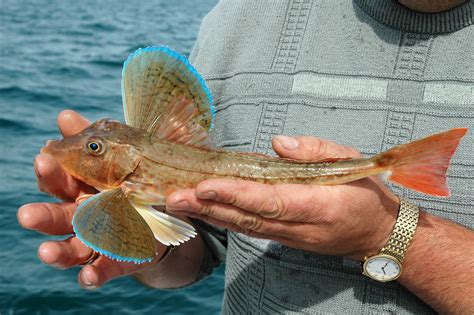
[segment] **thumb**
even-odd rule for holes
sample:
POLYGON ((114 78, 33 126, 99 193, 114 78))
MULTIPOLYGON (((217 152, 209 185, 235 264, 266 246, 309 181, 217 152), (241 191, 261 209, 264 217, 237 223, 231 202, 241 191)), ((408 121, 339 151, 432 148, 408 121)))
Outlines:
POLYGON ((305 161, 316 161, 328 158, 345 158, 360 157, 361 155, 356 149, 338 144, 333 142, 315 137, 305 136, 294 137, 284 136, 277 136, 272 139, 273 147, 276 153, 281 157, 305 161))
POLYGON ((62 135, 65 137, 71 136, 78 133, 87 127, 91 124, 87 119, 76 112, 71 110, 64 110, 59 114, 57 119, 58 125, 62 135))

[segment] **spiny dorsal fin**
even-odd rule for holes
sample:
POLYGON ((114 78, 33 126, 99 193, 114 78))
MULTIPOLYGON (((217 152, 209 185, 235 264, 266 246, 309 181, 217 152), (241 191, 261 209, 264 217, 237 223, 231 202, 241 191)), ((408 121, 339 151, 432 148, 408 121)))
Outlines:
POLYGON ((203 79, 185 57, 164 46, 151 46, 143 49, 139 49, 130 56, 124 64, 122 75, 122 92, 125 120, 128 125, 149 131, 157 138, 178 143, 206 147, 210 142, 206 131, 211 128, 213 115, 213 107, 211 94, 203 79))
POLYGON ((156 253, 156 242, 153 233, 146 222, 133 206, 129 203, 121 188, 104 191, 88 199, 79 205, 73 218, 73 228, 76 235, 85 245, 102 254, 112 259, 120 261, 133 262, 138 264, 151 261, 156 253))

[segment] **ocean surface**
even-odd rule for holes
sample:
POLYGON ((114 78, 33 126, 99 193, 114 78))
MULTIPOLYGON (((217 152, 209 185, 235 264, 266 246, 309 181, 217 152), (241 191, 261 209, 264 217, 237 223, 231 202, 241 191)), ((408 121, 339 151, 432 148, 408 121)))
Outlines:
POLYGON ((119 0, 83 1, 61 0, 0 0, 0 251, 0 315, 13 314, 140 314, 219 314, 223 288, 223 267, 207 279, 183 290, 167 291, 146 288, 129 278, 113 280, 98 291, 87 291, 80 288, 76 281, 78 269, 56 270, 41 263, 37 256, 37 248, 41 242, 54 238, 20 228, 15 216, 19 206, 26 203, 55 200, 37 191, 32 162, 46 140, 59 137, 55 120, 58 113, 65 108, 77 110, 91 120, 108 117, 123 121, 122 114, 120 84, 122 63, 134 49, 154 44, 165 44, 187 55, 192 47, 202 19, 218 0, 165 0, 131 1, 119 0))

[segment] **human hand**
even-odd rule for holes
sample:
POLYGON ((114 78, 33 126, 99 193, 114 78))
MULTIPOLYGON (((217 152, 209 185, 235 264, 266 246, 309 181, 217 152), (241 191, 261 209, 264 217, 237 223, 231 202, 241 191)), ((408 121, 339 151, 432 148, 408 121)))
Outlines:
MULTIPOLYGON (((399 200, 383 183, 378 177, 370 177, 346 184, 334 186, 301 185, 293 184, 268 185, 249 181, 225 179, 214 179, 201 182, 196 188, 179 191, 170 195, 167 200, 167 207, 169 211, 203 220, 212 224, 254 237, 273 240, 287 246, 323 254, 344 256, 361 261, 367 256, 378 253, 387 241, 395 223, 399 206, 399 200)), ((315 161, 327 158, 350 157, 360 157, 360 153, 354 149, 312 137, 275 137, 273 141, 274 150, 282 157, 308 161, 315 161)))
MULTIPOLYGON (((85 199, 79 197, 98 192, 95 189, 77 180, 65 172, 52 156, 45 154, 39 154, 35 159, 35 171, 39 189, 64 201, 59 203, 34 203, 25 205, 20 208, 17 215, 19 223, 25 228, 51 235, 60 235, 73 234, 72 219, 77 206, 76 200, 85 199)), ((138 265, 133 263, 117 262, 104 256, 100 256, 89 265, 83 266, 78 276, 78 281, 82 287, 91 289, 96 288, 115 278, 139 272, 157 264, 157 257, 152 262, 138 265)), ((48 241, 41 244, 38 250, 39 257, 44 263, 60 269, 65 269, 80 265, 88 260, 93 253, 91 249, 87 247, 74 235, 62 241, 48 241)), ((63 136, 69 136, 75 134, 88 126, 90 122, 75 112, 68 110, 62 112, 58 117, 58 125, 63 136)), ((164 245, 160 244, 159 253, 164 252, 164 245)))

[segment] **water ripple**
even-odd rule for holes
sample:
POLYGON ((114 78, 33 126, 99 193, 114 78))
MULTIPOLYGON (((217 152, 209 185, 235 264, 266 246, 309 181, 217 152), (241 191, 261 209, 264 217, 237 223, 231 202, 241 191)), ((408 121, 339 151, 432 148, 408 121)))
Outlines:
POLYGON ((6 99, 10 100, 18 99, 24 101, 33 101, 37 103, 49 102, 50 103, 64 103, 64 102, 61 96, 45 92, 38 92, 34 91, 24 88, 16 86, 10 86, 6 87, 0 88, 0 97, 6 99))
POLYGON ((155 44, 165 44, 185 54, 189 54, 201 20, 218 0, 184 0, 176 1, 154 0, 137 2, 124 0, 85 0, 79 1, 47 0, 2 0, 0 7, 1 22, 0 82, 0 175, 0 314, 85 314, 94 312, 100 314, 161 314, 165 313, 194 314, 217 314, 222 300, 223 269, 204 281, 183 290, 175 291, 162 291, 145 288, 129 278, 116 279, 97 292, 88 292, 78 288, 77 279, 78 269, 59 271, 42 264, 37 255, 37 248, 42 241, 61 239, 65 236, 53 237, 22 229, 16 219, 17 208, 23 204, 33 202, 58 202, 38 191, 32 164, 45 140, 60 137, 55 121, 57 114, 66 107, 77 110, 91 120, 107 117, 123 120, 121 105, 120 78, 123 61, 137 48, 155 44))

